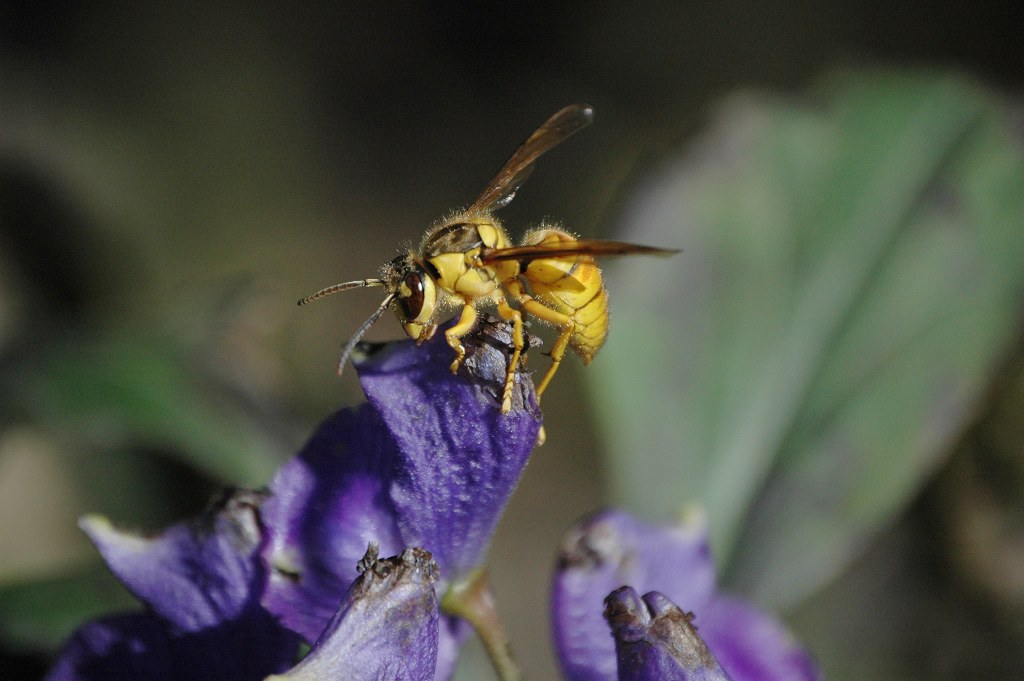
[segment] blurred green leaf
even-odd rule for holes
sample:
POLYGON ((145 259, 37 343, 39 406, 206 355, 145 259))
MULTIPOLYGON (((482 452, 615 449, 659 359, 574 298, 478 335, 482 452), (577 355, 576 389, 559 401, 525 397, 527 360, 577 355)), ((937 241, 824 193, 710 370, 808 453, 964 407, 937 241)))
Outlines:
POLYGON ((113 576, 102 563, 98 562, 71 575, 0 587, 0 638, 8 647, 54 652, 76 628, 89 619, 113 612, 139 608, 138 604, 113 576))
POLYGON ((709 509, 715 549, 730 581, 775 607, 792 604, 832 578, 909 499, 946 454, 1018 326, 1024 285, 1024 161, 1007 112, 996 98, 959 76, 874 72, 837 75, 804 103, 744 95, 727 102, 709 134, 640 192, 629 206, 615 237, 686 250, 672 262, 622 261, 607 267, 615 327, 601 359, 588 371, 611 446, 611 475, 619 501, 658 517, 671 514, 686 502, 700 501, 709 509))
POLYGON ((54 429, 74 437, 77 444, 89 443, 97 448, 109 450, 135 445, 157 447, 182 456, 186 462, 219 480, 238 485, 258 486, 266 483, 274 468, 289 451, 279 434, 261 422, 258 415, 246 409, 245 398, 217 382, 210 368, 179 342, 156 334, 129 333, 97 340, 62 344, 51 352, 38 373, 26 379, 24 389, 31 414, 54 429))

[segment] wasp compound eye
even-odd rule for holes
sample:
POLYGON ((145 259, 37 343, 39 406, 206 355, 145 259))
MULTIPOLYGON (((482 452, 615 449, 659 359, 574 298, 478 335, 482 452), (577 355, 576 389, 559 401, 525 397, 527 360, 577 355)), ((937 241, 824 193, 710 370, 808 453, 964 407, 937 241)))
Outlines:
POLYGON ((400 289, 399 302, 405 319, 411 321, 417 319, 423 310, 424 300, 424 286, 422 276, 417 272, 409 272, 404 278, 400 289))

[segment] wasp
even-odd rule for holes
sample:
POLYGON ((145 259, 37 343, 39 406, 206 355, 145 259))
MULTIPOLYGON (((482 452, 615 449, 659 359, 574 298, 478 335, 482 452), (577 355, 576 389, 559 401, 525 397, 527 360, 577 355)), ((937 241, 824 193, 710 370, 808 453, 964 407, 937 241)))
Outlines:
POLYGON ((528 314, 560 330, 550 352, 551 364, 536 389, 538 400, 547 388, 569 347, 588 365, 604 343, 609 330, 608 297, 595 257, 641 254, 667 256, 679 251, 612 241, 579 239, 556 225, 544 224, 529 232, 519 246, 513 245, 494 212, 509 204, 533 170, 538 157, 593 121, 593 108, 584 104, 572 104, 555 113, 523 142, 469 207, 441 220, 428 230, 418 250, 410 250, 383 266, 379 277, 334 284, 298 301, 299 306, 339 292, 362 287, 383 287, 387 293, 381 303, 344 346, 336 369, 340 375, 354 348, 371 326, 392 306, 408 336, 421 343, 433 337, 443 311, 462 308, 458 320, 443 333, 455 356, 449 368, 456 374, 466 355, 461 339, 475 328, 480 304, 492 304, 501 318, 512 323, 513 351, 508 363, 502 392, 501 409, 504 414, 510 410, 515 371, 524 348, 523 315, 528 314))

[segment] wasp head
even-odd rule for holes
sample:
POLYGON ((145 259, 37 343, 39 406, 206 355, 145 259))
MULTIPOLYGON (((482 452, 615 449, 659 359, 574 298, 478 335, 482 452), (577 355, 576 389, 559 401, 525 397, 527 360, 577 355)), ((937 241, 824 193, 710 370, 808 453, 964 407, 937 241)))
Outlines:
POLYGON ((397 304, 394 310, 407 334, 412 338, 418 340, 425 340, 424 333, 429 334, 433 327, 431 323, 437 308, 438 294, 434 278, 427 269, 410 253, 396 258, 385 266, 383 276, 387 288, 395 297, 397 304))

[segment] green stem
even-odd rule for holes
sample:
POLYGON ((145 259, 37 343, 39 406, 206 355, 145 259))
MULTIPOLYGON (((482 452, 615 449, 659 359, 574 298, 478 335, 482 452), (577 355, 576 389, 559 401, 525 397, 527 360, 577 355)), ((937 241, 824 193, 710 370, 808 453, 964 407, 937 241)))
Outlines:
POLYGON ((441 601, 441 609, 446 613, 467 620, 474 628, 481 640, 489 656, 500 681, 521 681, 522 674, 511 653, 508 638, 496 609, 494 599, 489 586, 486 569, 481 567, 476 569, 464 578, 452 584, 441 601))

